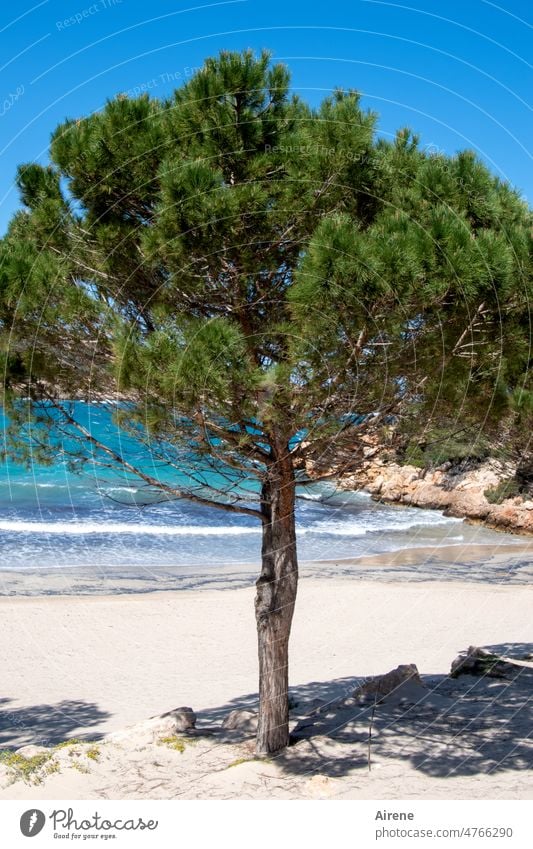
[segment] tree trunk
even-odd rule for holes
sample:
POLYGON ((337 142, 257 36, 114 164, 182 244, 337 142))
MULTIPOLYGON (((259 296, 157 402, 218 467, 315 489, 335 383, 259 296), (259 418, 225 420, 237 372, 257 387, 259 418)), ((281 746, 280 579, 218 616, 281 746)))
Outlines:
POLYGON ((259 755, 276 752, 289 744, 288 718, 288 645, 297 589, 298 575, 294 511, 295 503, 295 482, 292 461, 285 446, 281 458, 269 466, 262 490, 263 538, 261 575, 256 584, 257 590, 255 604, 258 639, 259 671, 259 714, 256 750, 259 755))

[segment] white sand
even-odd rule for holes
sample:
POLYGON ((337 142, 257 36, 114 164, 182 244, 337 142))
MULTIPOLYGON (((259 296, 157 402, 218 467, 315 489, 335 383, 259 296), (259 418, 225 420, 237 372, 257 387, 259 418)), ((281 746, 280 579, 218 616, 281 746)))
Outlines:
MULTIPOLYGON (((106 732, 186 704, 200 711, 250 704, 258 685, 252 588, 174 592, 108 597, 1 598, 3 659, 0 747, 106 732)), ((302 580, 291 638, 291 686, 300 697, 328 699, 353 690, 353 681, 338 680, 382 673, 402 663, 416 663, 422 675, 445 675, 458 652, 472 644, 487 646, 509 643, 509 653, 531 640, 533 588, 445 582, 382 583, 340 578, 302 580)), ((302 755, 302 769, 296 769, 296 758, 310 745, 305 741, 289 749, 292 766, 251 762, 231 769, 221 769, 251 748, 222 747, 224 755, 204 757, 210 748, 204 741, 184 753, 166 752, 154 775, 140 783, 130 765, 117 772, 110 757, 92 767, 90 776, 72 770, 51 776, 37 788, 17 782, 0 793, 3 798, 89 798, 93 796, 220 797, 266 795, 270 775, 272 795, 295 797, 333 796, 339 798, 443 797, 527 797, 532 780, 519 764, 491 772, 482 757, 474 773, 433 775, 394 749, 370 774, 355 758, 354 770, 324 770, 302 755), (189 780, 200 757, 202 781, 189 780), (167 761, 169 757, 181 765, 187 780, 167 761)), ((338 743, 321 738, 330 758, 344 757, 338 743)))

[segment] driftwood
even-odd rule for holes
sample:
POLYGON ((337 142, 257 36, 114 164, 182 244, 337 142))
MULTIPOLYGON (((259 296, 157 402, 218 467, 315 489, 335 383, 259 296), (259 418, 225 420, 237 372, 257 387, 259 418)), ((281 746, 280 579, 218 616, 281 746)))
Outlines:
POLYGON ((452 663, 451 668, 450 677, 455 678, 461 675, 486 676, 494 678, 513 678, 524 671, 524 667, 520 665, 504 659, 497 655, 479 647, 470 646, 467 651, 461 653, 452 663))

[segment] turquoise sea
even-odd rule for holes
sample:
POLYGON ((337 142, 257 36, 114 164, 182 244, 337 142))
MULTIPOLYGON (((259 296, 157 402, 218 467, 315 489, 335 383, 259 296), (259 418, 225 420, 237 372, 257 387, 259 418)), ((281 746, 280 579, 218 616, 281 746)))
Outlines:
MULTIPOLYGON (((146 505, 142 489, 135 481, 88 467, 83 474, 73 474, 58 448, 57 461, 51 468, 34 464, 29 470, 5 461, 0 470, 0 576, 14 570, 23 573, 50 573, 60 569, 67 580, 69 572, 81 571, 96 584, 100 578, 127 574, 143 581, 145 589, 181 585, 187 575, 187 587, 232 570, 254 578, 260 555, 261 528, 251 517, 234 515, 181 500, 146 505)), ((356 566, 347 564, 348 559, 413 547, 438 548, 446 545, 519 543, 519 538, 468 525, 434 511, 380 505, 363 493, 341 493, 333 483, 300 488, 297 510, 298 551, 302 562, 331 561, 333 570, 358 572, 356 566)), ((155 475, 171 480, 177 473, 160 463, 156 467, 148 454, 113 426, 108 407, 75 402, 75 411, 96 436, 109 440, 155 475)), ((515 563, 499 579, 520 580, 520 569, 515 563)), ((487 565, 486 578, 494 577, 487 565)))

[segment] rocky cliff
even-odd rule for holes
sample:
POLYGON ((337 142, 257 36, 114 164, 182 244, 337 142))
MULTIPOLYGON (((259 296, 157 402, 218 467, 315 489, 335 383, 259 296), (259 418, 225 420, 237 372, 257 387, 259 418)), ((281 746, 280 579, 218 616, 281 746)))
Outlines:
POLYGON ((531 494, 517 494, 502 499, 500 503, 492 503, 491 494, 499 487, 505 497, 505 482, 511 479, 516 470, 496 460, 488 460, 474 467, 467 463, 446 463, 433 470, 422 469, 411 465, 402 465, 377 458, 367 461, 358 472, 342 478, 341 485, 347 489, 365 489, 377 500, 389 503, 399 503, 425 508, 442 510, 449 515, 485 524, 496 529, 523 534, 533 534, 533 499, 531 494))

